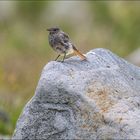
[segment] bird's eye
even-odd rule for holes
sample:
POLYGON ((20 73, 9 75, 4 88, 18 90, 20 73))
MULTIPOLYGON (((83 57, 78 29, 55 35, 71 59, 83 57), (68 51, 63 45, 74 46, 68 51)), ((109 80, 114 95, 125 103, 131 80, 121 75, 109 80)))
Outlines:
POLYGON ((55 28, 54 31, 58 31, 60 29, 55 28))

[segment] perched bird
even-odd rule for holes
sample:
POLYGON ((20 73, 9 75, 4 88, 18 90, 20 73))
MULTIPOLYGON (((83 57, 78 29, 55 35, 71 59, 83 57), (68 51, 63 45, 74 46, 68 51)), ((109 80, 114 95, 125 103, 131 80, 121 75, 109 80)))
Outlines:
POLYGON ((64 60, 66 56, 66 55, 73 54, 73 53, 77 55, 83 60, 87 59, 86 58, 83 54, 79 52, 71 41, 70 42, 69 36, 57 27, 52 27, 54 28, 50 28, 46 30, 49 31, 49 35, 48 38, 50 46, 59 54, 55 60, 55 61, 59 58, 61 54, 65 54, 64 55, 62 62, 64 62, 64 60))

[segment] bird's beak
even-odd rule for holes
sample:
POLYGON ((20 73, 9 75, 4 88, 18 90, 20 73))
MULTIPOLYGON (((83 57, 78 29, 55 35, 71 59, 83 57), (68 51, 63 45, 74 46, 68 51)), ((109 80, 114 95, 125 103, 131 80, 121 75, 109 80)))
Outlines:
POLYGON ((50 27, 49 29, 45 29, 48 31, 51 31, 50 27))

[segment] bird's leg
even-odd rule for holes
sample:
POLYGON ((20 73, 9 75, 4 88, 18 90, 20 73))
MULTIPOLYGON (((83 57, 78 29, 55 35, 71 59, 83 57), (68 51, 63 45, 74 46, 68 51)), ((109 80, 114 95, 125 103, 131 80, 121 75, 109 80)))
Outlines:
POLYGON ((64 62, 66 55, 66 53, 64 53, 64 56, 62 62, 64 62))
POLYGON ((60 56, 60 54, 56 57, 55 61, 57 61, 57 60, 60 56))

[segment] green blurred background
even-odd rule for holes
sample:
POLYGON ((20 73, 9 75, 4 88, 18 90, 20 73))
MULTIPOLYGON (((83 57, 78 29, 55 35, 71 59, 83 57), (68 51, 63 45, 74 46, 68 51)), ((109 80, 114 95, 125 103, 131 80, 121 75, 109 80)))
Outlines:
MULTIPOLYGON (((133 61, 134 55, 140 56, 139 50, 140 44, 140 2, 122 1, 101 1, 99 2, 85 1, 24 1, 0 1, 0 135, 7 135, 11 136, 15 127, 16 122, 24 106, 34 94, 42 69, 47 63, 56 57, 56 53, 49 47, 46 28, 53 26, 58 26, 68 33, 73 41, 81 52, 85 53, 91 49, 96 48, 107 48, 109 49, 121 57, 128 58, 133 61)), ((138 60, 137 56, 135 60, 138 60)))

